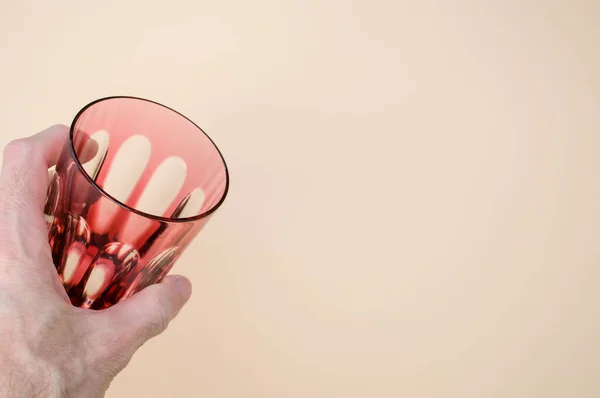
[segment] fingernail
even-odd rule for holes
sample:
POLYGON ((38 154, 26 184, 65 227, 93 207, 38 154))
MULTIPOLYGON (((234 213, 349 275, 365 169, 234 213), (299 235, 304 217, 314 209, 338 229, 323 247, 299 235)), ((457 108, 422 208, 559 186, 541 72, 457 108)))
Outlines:
POLYGON ((183 301, 186 302, 188 301, 190 297, 192 292, 192 288, 191 283, 187 278, 181 277, 177 279, 175 285, 177 292, 180 296, 183 301))

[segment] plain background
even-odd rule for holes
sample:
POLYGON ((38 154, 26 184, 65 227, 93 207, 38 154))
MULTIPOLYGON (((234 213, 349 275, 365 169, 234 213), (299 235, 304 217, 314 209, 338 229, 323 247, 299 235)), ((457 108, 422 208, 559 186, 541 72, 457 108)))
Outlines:
POLYGON ((402 1, 281 0, 231 1, 42 1, 0 1, 0 122, 1 144, 57 123, 68 123, 80 108, 95 98, 119 94, 143 96, 174 107, 200 124, 219 145, 229 163, 232 181, 229 199, 174 269, 192 278, 195 291, 191 302, 165 334, 142 348, 111 388, 108 397, 545 397, 600 397, 600 155, 600 2, 592 0, 402 1))

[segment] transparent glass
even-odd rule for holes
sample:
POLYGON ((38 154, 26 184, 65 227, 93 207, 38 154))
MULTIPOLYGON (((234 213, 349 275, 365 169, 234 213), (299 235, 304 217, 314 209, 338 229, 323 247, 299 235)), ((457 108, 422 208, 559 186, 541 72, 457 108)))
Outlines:
POLYGON ((109 97, 92 102, 79 112, 72 123, 69 139, 51 176, 45 208, 45 215, 49 230, 49 241, 55 266, 73 305, 84 308, 99 309, 106 308, 159 281, 167 274, 177 259, 225 199, 229 184, 228 170, 221 153, 209 137, 193 122, 170 108, 148 100, 131 97, 109 97))

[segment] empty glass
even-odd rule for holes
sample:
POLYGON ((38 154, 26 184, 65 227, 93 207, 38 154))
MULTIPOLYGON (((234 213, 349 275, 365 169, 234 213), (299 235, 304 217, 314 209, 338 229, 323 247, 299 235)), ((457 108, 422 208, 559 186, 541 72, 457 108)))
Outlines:
POLYGON ((205 133, 186 117, 167 107, 148 100, 131 97, 109 97, 92 102, 79 112, 72 123, 69 139, 51 176, 44 214, 49 227, 49 241, 55 266, 73 305, 85 308, 99 309, 106 308, 160 280, 167 274, 177 259, 224 200, 228 192, 229 178, 226 164, 219 150, 205 133))

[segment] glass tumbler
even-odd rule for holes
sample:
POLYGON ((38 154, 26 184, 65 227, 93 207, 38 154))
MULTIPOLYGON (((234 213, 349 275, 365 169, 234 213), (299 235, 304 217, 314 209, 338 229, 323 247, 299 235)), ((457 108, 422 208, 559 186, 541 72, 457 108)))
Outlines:
POLYGON ((57 271, 73 305, 83 308, 104 309, 161 280, 169 271, 177 259, 225 199, 229 184, 228 170, 221 153, 209 137, 194 123, 174 110, 152 101, 133 97, 108 97, 89 103, 76 116, 71 126, 69 138, 54 170, 50 170, 50 182, 44 211, 49 230, 49 242, 57 271))

